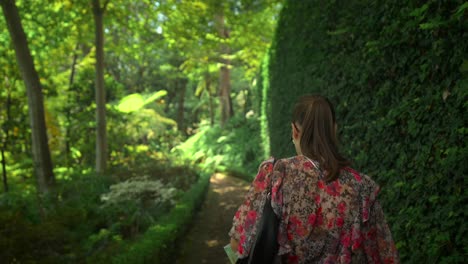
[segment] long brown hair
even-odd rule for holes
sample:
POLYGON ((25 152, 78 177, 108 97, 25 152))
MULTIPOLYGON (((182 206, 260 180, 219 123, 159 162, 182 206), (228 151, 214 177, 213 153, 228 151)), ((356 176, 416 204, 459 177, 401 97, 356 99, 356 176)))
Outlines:
POLYGON ((318 161, 323 168, 329 173, 325 176, 327 181, 332 181, 338 178, 341 169, 351 164, 346 158, 339 153, 338 148, 338 142, 336 134, 336 126, 335 112, 332 104, 327 98, 319 95, 305 95, 299 99, 294 108, 292 120, 294 126, 299 125, 302 131, 300 141, 301 152, 305 156, 318 161))

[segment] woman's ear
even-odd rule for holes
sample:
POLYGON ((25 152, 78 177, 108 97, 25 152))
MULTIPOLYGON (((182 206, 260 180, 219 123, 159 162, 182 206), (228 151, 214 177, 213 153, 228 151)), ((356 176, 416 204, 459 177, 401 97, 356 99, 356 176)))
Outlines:
POLYGON ((296 152, 298 155, 302 155, 302 154, 300 146, 300 139, 301 135, 300 131, 295 124, 296 123, 291 123, 292 133, 292 141, 295 147, 296 151, 296 152))
POLYGON ((293 140, 294 139, 298 139, 299 137, 299 132, 297 128, 294 123, 291 123, 292 133, 293 140))

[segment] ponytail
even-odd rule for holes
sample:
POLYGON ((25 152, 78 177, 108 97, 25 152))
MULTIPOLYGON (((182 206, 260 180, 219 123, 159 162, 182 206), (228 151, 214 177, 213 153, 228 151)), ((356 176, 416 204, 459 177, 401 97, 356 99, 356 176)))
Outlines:
POLYGON ((327 171, 326 180, 331 181, 337 179, 342 168, 349 165, 349 161, 340 154, 338 150, 338 141, 336 135, 336 121, 333 106, 327 98, 319 95, 308 95, 300 98, 295 106, 293 114, 293 122, 301 127, 302 131, 300 141, 301 152, 305 156, 318 161, 321 165, 327 171))

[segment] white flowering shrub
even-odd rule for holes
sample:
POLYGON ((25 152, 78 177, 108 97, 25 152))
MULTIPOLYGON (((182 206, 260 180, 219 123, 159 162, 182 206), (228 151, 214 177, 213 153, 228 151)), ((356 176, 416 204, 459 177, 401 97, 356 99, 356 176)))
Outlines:
POLYGON ((175 199, 177 195, 177 189, 169 186, 164 185, 161 181, 151 179, 148 177, 145 176, 141 177, 135 177, 125 181, 110 186, 110 192, 101 195, 101 201, 103 201, 105 206, 110 206, 117 205, 130 201, 140 201, 145 207, 152 204, 155 205, 168 202, 171 204, 175 204, 175 199))
POLYGON ((110 186, 110 192, 105 194, 101 195, 101 201, 103 201, 105 206, 118 206, 128 202, 136 202, 145 207, 150 207, 168 203, 174 205, 178 193, 177 189, 163 184, 161 181, 151 179, 146 176, 141 177, 135 177, 120 183, 110 186))
POLYGON ((114 234, 118 234, 125 238, 132 237, 155 222, 159 216, 163 215, 173 207, 181 193, 178 189, 164 184, 159 180, 154 180, 147 176, 141 177, 134 177, 130 179, 110 186, 110 191, 100 196, 103 203, 102 208, 107 216, 108 225, 114 234))

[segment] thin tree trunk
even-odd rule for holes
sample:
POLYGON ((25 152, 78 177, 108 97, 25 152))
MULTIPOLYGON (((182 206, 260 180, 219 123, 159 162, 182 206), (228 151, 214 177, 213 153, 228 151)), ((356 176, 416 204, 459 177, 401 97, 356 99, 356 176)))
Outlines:
POLYGON ((251 106, 249 94, 248 95, 247 89, 242 89, 241 91, 243 95, 244 99, 243 110, 243 115, 245 118, 248 111, 249 106, 251 106))
POLYGON ((212 127, 214 124, 214 109, 213 96, 211 90, 211 81, 210 76, 209 78, 208 75, 205 78, 206 89, 208 93, 209 98, 209 102, 210 120, 210 126, 212 127))
POLYGON ((6 163, 5 151, 6 151, 9 138, 9 134, 11 118, 10 112, 11 106, 11 91, 9 86, 7 92, 6 113, 6 119, 3 130, 4 128, 5 137, 3 138, 3 142, 1 150, 2 166, 2 171, 3 177, 2 177, 4 189, 4 192, 8 192, 9 189, 8 184, 7 176, 6 163))
POLYGON ((106 121, 106 114, 105 109, 106 99, 104 83, 104 41, 103 18, 104 13, 108 0, 101 8, 99 0, 94 0, 92 1, 95 24, 95 37, 96 59, 96 92, 95 90, 96 98, 96 121, 97 125, 96 142, 96 171, 98 174, 102 174, 106 171, 107 155, 107 144, 106 121))
POLYGON ((185 97, 187 85, 187 80, 185 79, 177 79, 176 83, 177 83, 178 96, 179 96, 178 100, 177 121, 179 131, 181 131, 185 136, 186 134, 186 128, 185 124, 184 115, 185 105, 184 107, 185 101, 185 97))
POLYGON ((210 92, 209 94, 209 98, 210 112, 210 126, 213 127, 214 125, 214 107, 213 96, 210 92))
MULTIPOLYGON (((232 101, 230 97, 231 88, 230 77, 230 71, 229 67, 230 61, 224 58, 220 58, 222 65, 220 69, 220 88, 219 92, 221 112, 221 125, 223 126, 233 115, 232 101)), ((221 38, 225 39, 229 39, 229 32, 224 23, 224 17, 222 9, 215 15, 218 32, 221 38)), ((230 52, 230 47, 226 44, 221 44, 221 55, 228 55, 230 52)))
POLYGON ((230 94, 230 73, 229 69, 225 66, 222 66, 220 70, 220 90, 219 97, 220 95, 221 117, 221 125, 224 125, 229 119, 231 117, 232 109, 230 94))
POLYGON ((30 52, 25 34, 23 29, 18 11, 16 6, 14 0, 2 0, 0 1, 14 47, 19 68, 23 78, 27 92, 30 123, 31 124, 32 146, 32 153, 35 172, 38 182, 39 191, 43 193, 49 192, 55 183, 55 178, 53 173, 52 164, 48 143, 45 120, 42 90, 38 75, 35 69, 33 59, 30 52))
POLYGON ((6 144, 6 140, 3 144, 1 151, 2 163, 3 180, 4 192, 8 192, 9 190, 8 184, 7 177, 6 165, 5 154, 4 155, 6 144))
MULTIPOLYGON (((168 113, 171 107, 174 100, 176 99, 177 93, 176 89, 168 89, 168 92, 166 97, 166 101, 164 109, 165 114, 166 113, 168 113)), ((171 81, 167 83, 168 87, 172 87, 173 84, 174 88, 177 84, 175 81, 171 81)))
POLYGON ((71 67, 71 75, 70 73, 68 92, 69 92, 68 96, 68 100, 69 105, 66 110, 66 116, 67 124, 65 128, 65 148, 66 162, 68 168, 70 165, 71 148, 70 145, 70 132, 71 114, 71 110, 70 106, 73 101, 74 100, 70 100, 70 93, 72 90, 72 88, 74 81, 75 74, 78 55, 79 44, 77 43, 75 48, 74 50, 73 59, 71 67))

